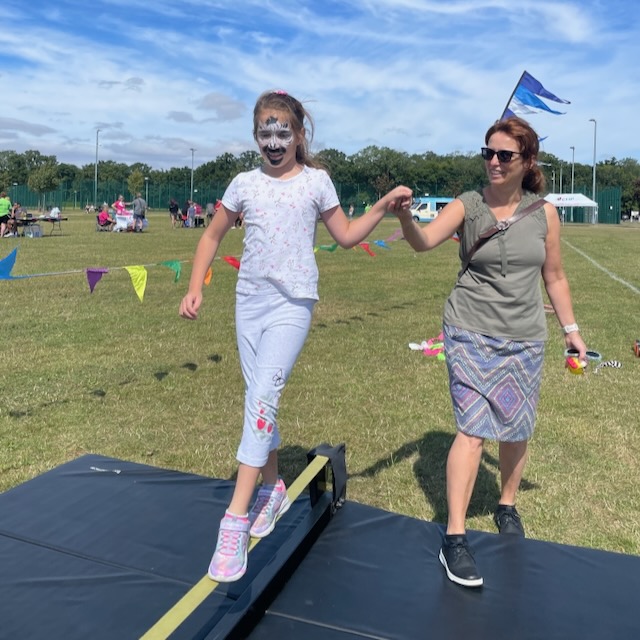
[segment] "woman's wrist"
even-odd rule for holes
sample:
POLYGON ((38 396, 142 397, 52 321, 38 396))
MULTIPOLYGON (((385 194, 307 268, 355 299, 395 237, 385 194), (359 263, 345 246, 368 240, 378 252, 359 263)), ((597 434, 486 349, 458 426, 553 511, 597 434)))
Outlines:
POLYGON ((562 326, 563 335, 567 335, 574 332, 579 332, 579 327, 575 322, 570 324, 562 326))

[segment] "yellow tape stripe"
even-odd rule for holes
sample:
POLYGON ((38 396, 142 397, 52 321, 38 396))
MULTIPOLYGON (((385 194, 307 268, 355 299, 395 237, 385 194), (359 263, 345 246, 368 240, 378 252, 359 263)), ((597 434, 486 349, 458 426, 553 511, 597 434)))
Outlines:
MULTIPOLYGON (((193 612, 218 587, 219 583, 210 579, 206 574, 170 609, 142 636, 139 640, 166 640, 193 612)), ((299 497, 303 490, 323 468, 329 460, 326 456, 316 456, 300 475, 296 479, 287 490, 288 498, 292 503, 299 497)), ((250 538, 249 552, 257 545, 260 539, 250 538)))

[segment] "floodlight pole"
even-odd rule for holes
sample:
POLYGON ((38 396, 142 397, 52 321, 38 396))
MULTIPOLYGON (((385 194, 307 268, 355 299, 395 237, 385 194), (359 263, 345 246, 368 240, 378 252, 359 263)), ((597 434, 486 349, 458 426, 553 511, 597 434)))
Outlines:
POLYGON ((100 131, 99 127, 96 131, 96 145, 95 156, 94 179, 94 200, 93 204, 97 209, 97 200, 98 178, 98 156, 99 136, 100 131))
POLYGON ((597 203, 596 196, 596 149, 597 127, 597 123, 596 119, 592 118, 589 121, 594 123, 593 146, 593 162, 592 185, 592 199, 597 203))
POLYGON ((572 159, 571 180, 571 191, 572 195, 574 193, 575 173, 575 146, 571 146, 570 148, 572 151, 572 159))
POLYGON ((190 200, 193 201, 194 179, 194 154, 195 150, 196 149, 192 148, 190 149, 191 153, 191 174, 190 195, 190 200))

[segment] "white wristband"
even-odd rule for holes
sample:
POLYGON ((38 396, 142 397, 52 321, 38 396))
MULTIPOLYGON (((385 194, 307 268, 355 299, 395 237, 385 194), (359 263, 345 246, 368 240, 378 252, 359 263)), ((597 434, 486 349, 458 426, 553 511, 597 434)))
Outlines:
POLYGON ((579 331, 579 326, 575 323, 574 323, 562 327, 562 332, 566 335, 570 333, 579 331))

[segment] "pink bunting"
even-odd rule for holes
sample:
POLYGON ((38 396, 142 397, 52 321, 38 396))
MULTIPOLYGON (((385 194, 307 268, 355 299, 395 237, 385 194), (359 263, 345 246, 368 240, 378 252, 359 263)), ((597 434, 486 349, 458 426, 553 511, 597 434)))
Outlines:
POLYGON ((402 229, 398 229, 392 233, 386 240, 386 242, 390 242, 395 241, 401 238, 402 236, 402 229))

